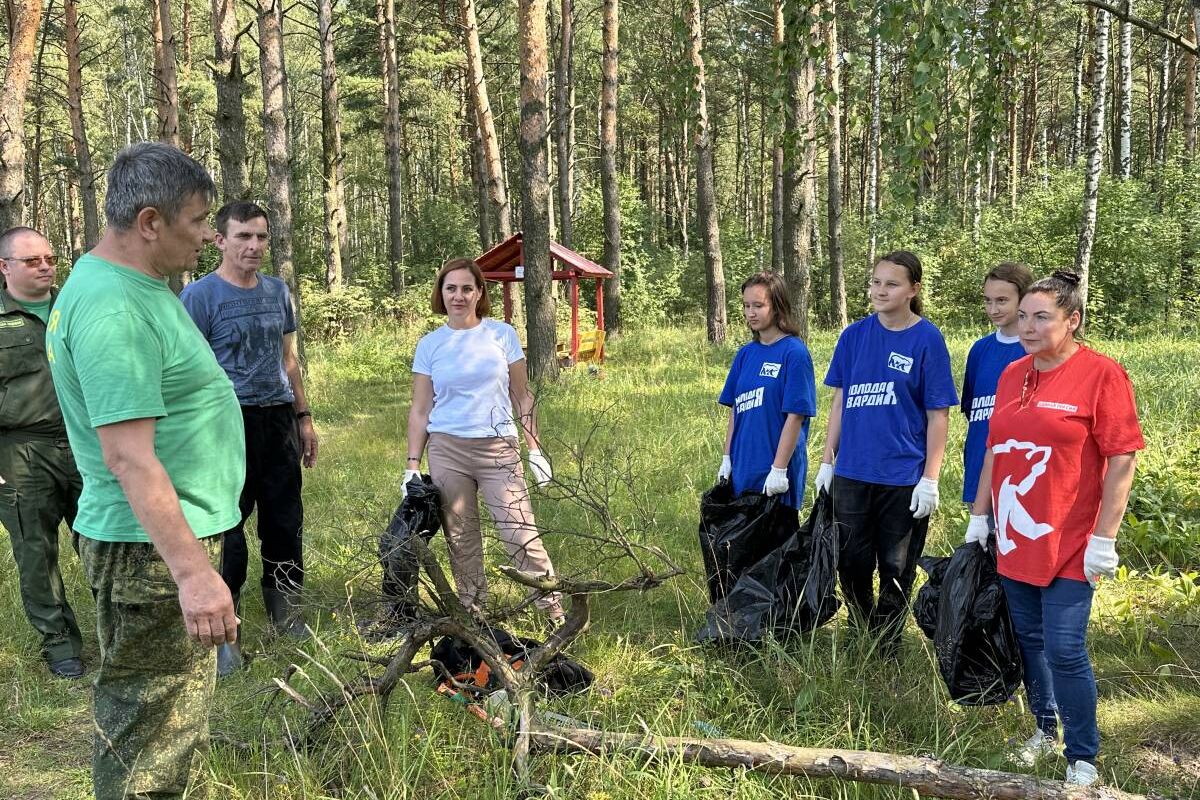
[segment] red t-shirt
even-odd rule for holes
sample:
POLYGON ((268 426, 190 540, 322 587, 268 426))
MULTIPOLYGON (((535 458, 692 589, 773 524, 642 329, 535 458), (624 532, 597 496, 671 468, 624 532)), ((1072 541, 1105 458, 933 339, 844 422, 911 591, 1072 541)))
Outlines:
POLYGON ((1098 518, 1108 457, 1137 451, 1145 447, 1137 416, 1132 385, 1124 369, 1115 361, 1082 345, 1067 361, 1048 371, 1035 371, 1030 355, 1009 364, 999 380, 988 440, 994 461, 991 480, 993 507, 997 522, 998 572, 1007 577, 1037 586, 1048 586, 1057 576, 1083 581, 1083 554, 1098 518))

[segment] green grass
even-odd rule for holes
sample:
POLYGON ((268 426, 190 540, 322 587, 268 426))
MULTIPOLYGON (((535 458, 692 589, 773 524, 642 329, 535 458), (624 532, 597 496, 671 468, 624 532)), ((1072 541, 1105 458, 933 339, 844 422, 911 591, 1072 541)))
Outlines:
MULTIPOLYGON (((612 491, 611 511, 633 541, 659 545, 689 573, 650 593, 597 597, 593 623, 573 653, 596 671, 596 687, 588 696, 551 702, 553 709, 613 730, 700 736, 698 722, 740 738, 934 755, 957 763, 1021 771, 1004 760, 1011 743, 1032 731, 1021 705, 966 710, 951 703, 936 673, 930 644, 910 625, 900 663, 881 663, 836 620, 810 636, 739 652, 704 651, 690 643, 707 607, 695 530, 698 495, 709 486, 718 464, 726 416, 715 402, 735 347, 708 347, 700 329, 640 332, 613 343, 600 375, 574 369, 539 395, 541 423, 559 474, 573 474, 565 450, 591 435, 596 481, 614 477, 603 465, 620 464, 636 479, 612 491)), ((379 325, 336 343, 310 344, 310 393, 322 439, 320 464, 306 475, 306 543, 317 640, 298 650, 265 637, 261 598, 246 590, 244 646, 255 655, 248 670, 219 685, 211 726, 223 739, 198 766, 197 781, 220 798, 498 798, 515 796, 508 752, 479 722, 433 693, 428 673, 409 677, 385 710, 363 701, 344 712, 324 742, 298 754, 284 746, 284 735, 304 725, 304 711, 269 692, 273 679, 298 665, 291 684, 308 697, 332 684, 325 669, 349 680, 365 670, 342 654, 363 646, 352 622, 370 616, 377 586, 376 541, 397 500, 409 390, 409 361, 417 333, 379 325)), ((1101 766, 1108 781, 1132 790, 1154 789, 1179 797, 1200 796, 1200 599, 1191 580, 1155 566, 1155 555, 1141 552, 1121 579, 1101 587, 1091 627, 1092 652, 1100 682, 1101 766)), ((50 680, 20 610, 11 554, 0 556, 5 713, 0 718, 0 797, 79 799, 88 797, 89 686, 50 680)), ((618 756, 597 759, 538 757, 533 777, 571 798, 908 798, 912 792, 699 768, 679 763, 646 764, 618 756)), ((1120 359, 1135 380, 1148 446, 1141 462, 1165 492, 1188 466, 1181 456, 1200 447, 1200 344, 1163 337, 1096 345, 1120 359)), ((574 533, 596 528, 596 519, 568 501, 539 493, 534 503, 552 555, 562 573, 628 573, 628 565, 610 564, 574 533)), ((944 554, 960 541, 967 517, 960 503, 962 419, 955 414, 942 485, 943 503, 932 524, 927 551, 944 554)), ((93 606, 69 549, 62 567, 90 643, 84 657, 94 666, 93 606)), ((835 336, 821 331, 810 342, 820 379, 831 354, 835 336)), ((960 375, 971 333, 950 336, 956 371, 960 375)), ((1059 778, 1066 766, 1059 760, 1038 765, 1037 774, 1059 778)), ((810 454, 820 453, 824 419, 814 420, 810 454)), ((494 576, 494 595, 511 600, 517 593, 494 576)), ((516 627, 534 632, 528 615, 516 627)))

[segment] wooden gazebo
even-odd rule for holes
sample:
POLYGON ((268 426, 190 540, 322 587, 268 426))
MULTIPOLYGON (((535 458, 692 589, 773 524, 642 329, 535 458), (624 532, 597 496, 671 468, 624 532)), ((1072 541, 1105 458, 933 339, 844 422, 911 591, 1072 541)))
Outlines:
MULTIPOLYGON (((603 281, 614 276, 608 269, 551 240, 550 247, 552 278, 557 281, 568 281, 571 307, 571 337, 569 354, 572 364, 578 360, 582 350, 597 360, 603 360, 604 313, 603 300, 603 281), (579 284, 580 280, 595 280, 597 331, 581 337, 579 329, 579 284)), ((510 284, 524 280, 524 259, 522 234, 518 232, 475 259, 486 280, 500 283, 502 287, 504 317, 506 322, 511 322, 513 306, 510 284)))

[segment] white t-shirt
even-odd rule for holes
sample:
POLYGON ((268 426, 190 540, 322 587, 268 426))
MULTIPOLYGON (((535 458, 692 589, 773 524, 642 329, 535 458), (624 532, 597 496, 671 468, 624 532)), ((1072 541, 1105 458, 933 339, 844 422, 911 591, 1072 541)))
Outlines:
POLYGON ((484 317, 478 326, 458 331, 445 325, 422 337, 415 350, 412 372, 431 376, 435 398, 428 422, 428 431, 468 438, 512 437, 517 435, 509 392, 509 365, 525 358, 516 330, 509 324, 484 317))

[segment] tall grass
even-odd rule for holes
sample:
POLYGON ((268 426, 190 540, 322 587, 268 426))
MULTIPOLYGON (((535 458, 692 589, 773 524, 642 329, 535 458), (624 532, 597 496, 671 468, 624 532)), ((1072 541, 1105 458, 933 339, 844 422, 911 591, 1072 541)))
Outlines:
MULTIPOLYGON (((613 730, 773 739, 795 745, 847 747, 935 755, 957 763, 1013 769, 1005 754, 1033 730, 1019 702, 996 708, 963 709, 948 701, 927 642, 910 626, 899 661, 878 660, 869 642, 848 634, 840 617, 811 635, 737 651, 703 650, 690 643, 707 605, 696 539, 696 507, 718 466, 727 412, 715 403, 736 346, 710 347, 695 328, 639 331, 611 344, 608 361, 597 374, 577 368, 538 392, 539 414, 557 470, 570 470, 563 449, 590 434, 596 448, 620 447, 634 467, 636 484, 614 498, 615 512, 633 518, 636 495, 651 498, 651 518, 637 534, 669 551, 690 573, 648 594, 597 597, 592 627, 573 653, 597 673, 591 694, 550 703, 555 710, 613 730)), ((308 697, 362 674, 364 666, 343 656, 350 649, 387 650, 361 641, 354 623, 375 613, 369 602, 378 584, 375 543, 397 500, 410 384, 410 358, 418 332, 378 324, 341 341, 310 344, 310 393, 322 439, 320 463, 306 475, 306 543, 316 639, 301 646, 267 638, 260 598, 244 592, 244 645, 254 656, 249 669, 219 684, 212 726, 223 735, 197 769, 197 782, 221 798, 501 798, 515 795, 506 744, 461 709, 434 694, 428 674, 409 677, 384 709, 365 700, 345 710, 323 740, 295 750, 284 745, 287 734, 302 731, 307 712, 265 690, 294 663, 293 685, 308 697)), ((1183 798, 1200 792, 1200 602, 1189 599, 1176 570, 1151 574, 1144 556, 1135 572, 1100 589, 1093 622, 1092 650, 1101 684, 1102 768, 1108 781, 1133 789, 1157 788, 1183 798)), ((11 555, 0 557, 3 642, 0 652, 8 706, 0 732, 0 797, 88 797, 89 692, 86 686, 52 681, 37 662, 35 643, 21 616, 11 555)), ((909 791, 779 778, 742 771, 711 771, 674 761, 649 764, 619 755, 600 758, 537 758, 533 776, 564 798, 908 798, 909 791)), ((1172 483, 1181 453, 1200 447, 1200 345, 1167 337, 1095 344, 1121 361, 1134 379, 1149 447, 1141 462, 1164 486, 1172 483)), ((943 504, 931 527, 927 551, 945 554, 961 539, 966 517, 960 503, 962 420, 955 414, 942 485, 943 504)), ((586 528, 590 522, 579 508, 536 493, 534 506, 559 569, 583 569, 588 554, 559 532, 586 528)), ((63 559, 66 577, 90 642, 92 605, 69 549, 63 559)), ((820 382, 834 345, 833 334, 821 331, 810 340, 820 382)), ((829 391, 822 388, 809 453, 820 453, 829 391)), ((974 334, 951 332, 949 339, 957 375, 974 334)), ((1060 778, 1065 764, 1051 759, 1032 771, 1060 778)))

